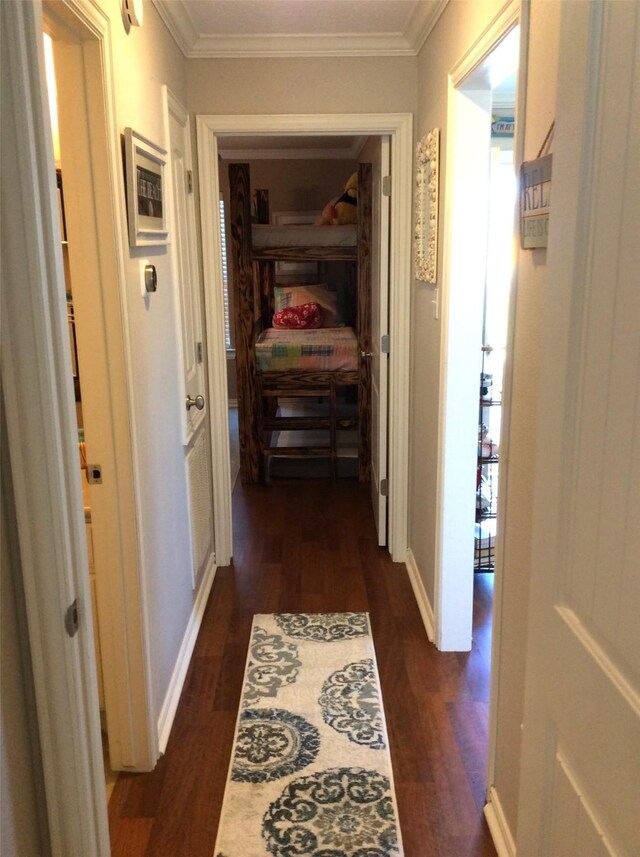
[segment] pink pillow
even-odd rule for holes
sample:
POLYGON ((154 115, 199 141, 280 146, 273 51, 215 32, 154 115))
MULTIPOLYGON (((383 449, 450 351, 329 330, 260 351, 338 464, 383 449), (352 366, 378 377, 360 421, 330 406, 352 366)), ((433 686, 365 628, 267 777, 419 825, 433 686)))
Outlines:
POLYGON ((281 329, 309 329, 322 327, 322 309, 318 303, 307 303, 299 306, 288 307, 274 313, 273 318, 273 327, 281 329))
POLYGON ((336 327, 336 292, 331 291, 323 284, 294 284, 283 286, 276 286, 274 290, 274 296, 275 310, 278 311, 293 307, 299 307, 308 303, 318 304, 321 308, 322 327, 336 327))

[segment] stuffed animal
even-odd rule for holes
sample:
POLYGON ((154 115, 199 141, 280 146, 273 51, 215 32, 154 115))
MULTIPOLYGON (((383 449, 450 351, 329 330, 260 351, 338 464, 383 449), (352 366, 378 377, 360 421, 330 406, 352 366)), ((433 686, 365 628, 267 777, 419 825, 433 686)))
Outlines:
POLYGON ((339 197, 332 200, 325 206, 321 215, 316 221, 316 225, 334 225, 355 224, 357 221, 357 173, 353 173, 347 181, 343 194, 339 197))

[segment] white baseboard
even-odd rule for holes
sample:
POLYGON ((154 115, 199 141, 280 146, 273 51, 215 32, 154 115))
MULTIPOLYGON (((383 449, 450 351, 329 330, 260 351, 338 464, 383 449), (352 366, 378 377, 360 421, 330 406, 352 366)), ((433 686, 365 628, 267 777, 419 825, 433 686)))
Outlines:
POLYGON ((411 549, 408 549, 405 563, 423 622, 428 637, 431 642, 435 642, 435 628, 434 613, 423 583, 415 558, 411 549))
POLYGON ((484 812, 497 853, 499 857, 515 857, 516 853, 516 846, 497 793, 493 785, 489 790, 489 798, 487 803, 484 808, 484 812))
POLYGON ((172 674, 167 692, 158 719, 159 753, 164 755, 180 697, 208 598, 215 575, 216 569, 215 558, 212 553, 211 558, 202 575, 201 582, 172 674))

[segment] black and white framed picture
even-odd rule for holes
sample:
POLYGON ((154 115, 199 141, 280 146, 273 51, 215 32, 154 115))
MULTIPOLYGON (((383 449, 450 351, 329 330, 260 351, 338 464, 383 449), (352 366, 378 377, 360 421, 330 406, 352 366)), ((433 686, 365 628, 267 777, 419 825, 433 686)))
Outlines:
POLYGON ((166 245, 168 241, 168 219, 165 177, 166 151, 130 128, 126 128, 124 133, 125 143, 125 163, 129 236, 130 247, 166 245))

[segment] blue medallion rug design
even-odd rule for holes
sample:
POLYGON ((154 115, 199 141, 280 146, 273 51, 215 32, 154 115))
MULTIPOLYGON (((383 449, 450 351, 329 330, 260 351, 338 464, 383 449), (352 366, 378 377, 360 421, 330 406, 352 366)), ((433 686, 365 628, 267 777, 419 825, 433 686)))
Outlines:
POLYGON ((323 685, 319 703, 324 721, 337 731, 345 734, 352 742, 369 746, 374 749, 381 749, 385 747, 384 729, 377 680, 374 670, 373 660, 368 659, 351 664, 332 674, 323 685))
POLYGON ((383 710, 368 613, 320 613, 316 614, 261 614, 254 618, 235 737, 214 857, 403 857, 383 710))

